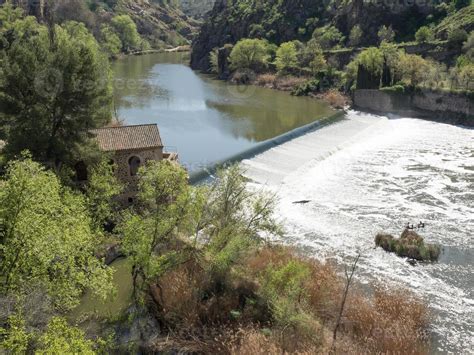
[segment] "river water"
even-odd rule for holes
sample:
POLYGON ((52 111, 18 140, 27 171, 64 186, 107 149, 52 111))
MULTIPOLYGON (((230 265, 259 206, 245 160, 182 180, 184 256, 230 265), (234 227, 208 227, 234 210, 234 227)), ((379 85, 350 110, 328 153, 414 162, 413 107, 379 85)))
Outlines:
POLYGON ((293 140, 242 163, 247 176, 253 180, 255 187, 273 190, 279 199, 278 216, 284 223, 287 233, 283 242, 303 248, 310 254, 319 258, 331 257, 346 264, 359 250, 362 254, 357 277, 363 282, 388 282, 411 290, 425 299, 433 311, 434 352, 474 353, 474 130, 416 119, 377 116, 350 111, 344 120, 293 140), (427 225, 420 233, 429 242, 440 244, 444 248, 438 263, 412 266, 403 259, 374 248, 374 238, 377 232, 384 231, 398 236, 407 222, 417 224, 421 220, 427 225), (310 200, 308 204, 293 204, 302 200, 310 200))
MULTIPOLYGON (((474 353, 474 130, 416 119, 377 116, 350 111, 343 120, 304 135, 242 162, 244 168, 254 187, 274 191, 278 198, 277 214, 285 226, 287 232, 283 242, 303 248, 307 253, 318 258, 332 257, 345 264, 359 250, 362 254, 357 277, 362 282, 388 282, 411 290, 425 299, 433 311, 434 352, 474 353), (438 263, 412 266, 403 259, 374 248, 374 235, 381 230, 398 235, 407 222, 416 224, 423 220, 427 226, 421 233, 428 242, 437 243, 444 247, 438 263), (309 200, 308 204, 293 204, 301 200, 309 200)), ((252 147, 259 143, 333 113, 326 105, 313 99, 292 97, 285 93, 254 87, 234 87, 194 72, 185 65, 187 58, 181 54, 157 54, 130 58, 115 63, 116 89, 116 110, 127 124, 158 123, 164 144, 177 147, 182 163, 191 171, 199 170, 208 165, 252 147)), ((111 314, 122 308, 130 291, 129 272, 126 261, 115 264, 120 298, 104 308, 111 314)), ((90 302, 86 302, 85 309, 90 309, 90 302)))
POLYGON ((257 144, 334 113, 324 102, 304 97, 294 97, 286 93, 253 86, 238 86, 215 80, 209 76, 197 74, 186 65, 189 61, 189 53, 160 53, 149 55, 130 57, 115 62, 113 68, 115 79, 115 98, 117 115, 128 124, 158 123, 162 139, 169 150, 178 150, 180 161, 190 172, 194 172, 253 147, 257 144))

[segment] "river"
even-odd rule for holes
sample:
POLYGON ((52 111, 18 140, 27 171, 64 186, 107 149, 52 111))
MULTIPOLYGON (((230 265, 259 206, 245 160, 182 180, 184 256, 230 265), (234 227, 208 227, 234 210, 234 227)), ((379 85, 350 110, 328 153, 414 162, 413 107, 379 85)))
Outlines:
POLYGON ((141 56, 131 56, 115 62, 113 68, 115 79, 115 98, 117 115, 128 124, 158 123, 161 136, 167 149, 178 151, 181 163, 191 172, 201 170, 215 163, 253 147, 260 143, 334 113, 328 105, 320 101, 304 97, 295 97, 285 93, 255 86, 231 85, 223 81, 213 80, 211 76, 198 74, 190 69, 185 63, 189 62, 189 53, 159 53, 141 56))
MULTIPOLYGON (((332 257, 345 264, 359 250, 362 254, 357 277, 362 283, 385 282, 409 289, 426 300, 433 312, 434 353, 472 353, 474 348, 474 130, 466 128, 415 119, 377 116, 350 111, 343 120, 308 133, 241 162, 255 189, 271 189, 278 197, 277 217, 285 224, 286 234, 283 242, 303 248, 309 254, 318 258, 332 257), (413 266, 402 259, 374 247, 374 236, 380 230, 398 235, 407 221, 416 224, 422 220, 427 225, 421 233, 428 242, 441 244, 444 248, 438 263, 413 266), (300 200, 309 200, 308 204, 293 204, 300 200)), ((177 147, 183 164, 192 172, 254 146, 259 143, 333 113, 325 104, 313 99, 292 97, 285 93, 254 87, 235 87, 194 72, 185 65, 186 57, 181 54, 157 54, 138 57, 130 57, 115 63, 117 111, 127 124, 158 123, 165 144, 177 147)), ((122 307, 130 288, 128 282, 118 282, 120 299, 105 309, 111 313, 122 307)), ((128 273, 125 261, 117 265, 116 277, 123 281, 128 273)))
POLYGON ((275 192, 279 199, 277 214, 284 224, 287 232, 283 242, 303 248, 307 253, 318 258, 334 258, 345 264, 358 252, 362 253, 357 276, 362 283, 387 282, 411 290, 426 300, 433 312, 434 353, 474 353, 474 130, 455 126, 415 119, 377 116, 350 111, 344 120, 293 140, 242 163, 247 176, 253 180, 256 188, 265 188, 275 192), (438 263, 412 266, 404 259, 374 248, 374 238, 377 232, 384 231, 398 236, 407 222, 417 224, 421 220, 427 225, 420 233, 429 242, 439 244, 444 248, 438 263), (310 200, 308 204, 293 204, 301 200, 310 200))

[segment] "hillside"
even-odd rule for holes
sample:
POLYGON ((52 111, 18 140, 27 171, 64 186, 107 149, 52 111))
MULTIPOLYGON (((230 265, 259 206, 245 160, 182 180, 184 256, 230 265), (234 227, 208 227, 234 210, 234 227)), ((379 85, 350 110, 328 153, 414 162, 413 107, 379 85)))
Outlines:
POLYGON ((348 45, 351 30, 356 26, 360 27, 362 35, 359 45, 366 46, 378 44, 379 38, 378 33, 382 26, 392 29, 397 42, 414 40, 415 32, 422 26, 440 26, 436 32, 439 39, 446 38, 446 27, 452 27, 452 23, 468 23, 463 27, 467 30, 472 29, 472 5, 456 11, 456 1, 444 1, 436 5, 432 2, 394 3, 358 0, 350 1, 330 1, 329 5, 323 0, 218 0, 202 27, 199 36, 194 40, 191 64, 194 69, 208 70, 210 65, 208 55, 213 48, 222 46, 227 43, 235 43, 242 38, 263 38, 277 44, 296 39, 303 41, 309 40, 316 29, 324 33, 325 29, 331 27, 341 32, 344 37, 340 44, 343 47, 348 45), (443 20, 448 23, 443 26, 443 20))
POLYGON ((179 0, 180 7, 185 14, 193 18, 197 19, 201 19, 205 17, 209 11, 211 11, 214 5, 215 0, 179 0))
MULTIPOLYGON (((60 23, 70 20, 82 22, 99 38, 101 25, 108 24, 115 15, 129 15, 135 23, 139 34, 144 39, 154 48, 169 47, 190 43, 198 29, 198 22, 184 14, 178 6, 174 6, 166 0, 145 0, 141 1, 125 0, 106 0, 102 1, 96 0, 85 1, 81 0, 40 0, 36 1, 18 0, 13 0, 12 4, 24 8, 27 14, 36 16, 41 22, 52 21, 56 23, 60 23)), ((6 0, 0 0, 1 5, 6 0)))

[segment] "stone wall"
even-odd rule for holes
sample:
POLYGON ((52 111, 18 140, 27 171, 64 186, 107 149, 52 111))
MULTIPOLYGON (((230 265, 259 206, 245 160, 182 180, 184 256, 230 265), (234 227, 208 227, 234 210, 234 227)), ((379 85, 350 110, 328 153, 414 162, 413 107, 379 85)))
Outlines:
POLYGON ((399 93, 376 90, 356 90, 353 98, 354 106, 358 109, 366 110, 384 114, 389 113, 394 113, 403 116, 424 118, 449 123, 474 126, 474 99, 464 94, 446 93, 442 92, 426 91, 408 94, 399 93))
POLYGON ((117 166, 116 174, 120 181, 126 184, 125 192, 120 197, 121 202, 127 204, 133 202, 130 200, 134 198, 137 192, 137 177, 131 175, 129 163, 130 158, 137 157, 140 159, 140 166, 151 160, 159 161, 163 159, 163 148, 151 148, 153 149, 131 150, 119 151, 114 154, 114 162, 117 166))

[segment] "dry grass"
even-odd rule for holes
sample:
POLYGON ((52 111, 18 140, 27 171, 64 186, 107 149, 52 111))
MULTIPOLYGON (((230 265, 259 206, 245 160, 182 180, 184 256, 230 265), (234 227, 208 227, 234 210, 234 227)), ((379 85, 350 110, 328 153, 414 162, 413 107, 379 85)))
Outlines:
MULTIPOLYGON (((159 318, 164 320, 171 332, 181 331, 155 343, 155 348, 162 351, 184 349, 200 353, 244 354, 283 354, 292 353, 303 354, 328 353, 332 345, 332 332, 341 302, 344 279, 337 274, 335 266, 300 256, 292 249, 279 246, 267 246, 252 254, 227 276, 229 282, 217 288, 205 271, 196 262, 189 262, 163 276, 153 292, 153 297, 161 310, 159 318), (275 320, 270 300, 262 292, 264 276, 273 270, 281 269, 293 262, 310 271, 302 285, 302 299, 295 315, 299 320, 283 325, 275 320)), ((426 353, 427 345, 424 332, 429 322, 427 308, 424 303, 406 291, 380 288, 369 294, 352 286, 343 316, 343 323, 338 335, 335 353, 373 353, 426 353)))
POLYGON ((256 85, 257 85, 269 88, 274 88, 277 80, 277 76, 275 74, 268 73, 264 74, 258 75, 255 81, 256 85))
POLYGON ((320 95, 322 99, 329 103, 331 106, 337 109, 342 109, 350 105, 350 98, 340 92, 336 90, 330 90, 320 95))

